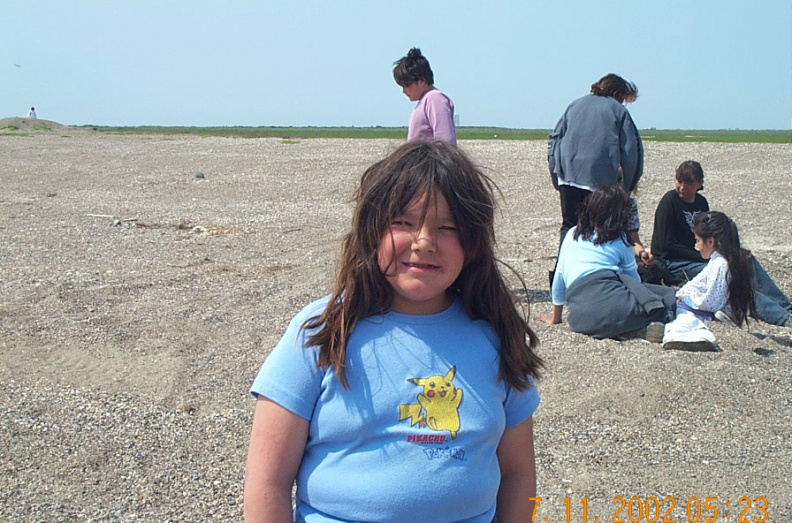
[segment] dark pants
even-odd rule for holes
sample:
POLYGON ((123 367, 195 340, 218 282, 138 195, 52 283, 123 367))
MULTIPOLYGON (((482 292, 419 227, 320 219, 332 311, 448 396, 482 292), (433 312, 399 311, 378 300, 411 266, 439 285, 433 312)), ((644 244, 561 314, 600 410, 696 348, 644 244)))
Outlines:
POLYGON ((560 231, 560 237, 559 250, 560 248, 560 243, 562 243, 568 230, 577 225, 579 211, 580 207, 584 201, 591 193, 591 191, 567 185, 560 185, 558 189, 559 190, 562 216, 562 225, 560 231))
MULTIPOLYGON (((567 185, 559 185, 558 189, 560 197, 562 216, 562 224, 560 230, 559 252, 564 239, 569 229, 577 225, 579 211, 581 206, 584 201, 591 193, 591 191, 567 185)), ((555 266, 549 273, 550 288, 552 286, 555 270, 555 266)))

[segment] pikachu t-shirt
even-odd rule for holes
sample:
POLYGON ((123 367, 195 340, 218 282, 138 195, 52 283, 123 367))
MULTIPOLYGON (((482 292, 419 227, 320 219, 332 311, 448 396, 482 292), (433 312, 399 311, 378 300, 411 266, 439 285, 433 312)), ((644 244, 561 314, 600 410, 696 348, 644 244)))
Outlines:
POLYGON ((339 521, 408 521, 489 522, 493 519, 500 474, 495 452, 503 431, 530 418, 540 402, 535 387, 520 393, 498 379, 498 340, 488 322, 470 320, 458 299, 446 310, 435 315, 415 316, 395 313, 373 316, 358 323, 347 347, 346 373, 350 388, 344 389, 332 371, 317 368, 318 349, 304 347, 305 331, 300 328, 304 321, 322 311, 327 302, 327 297, 306 307, 293 319, 280 342, 265 361, 250 391, 256 396, 263 395, 310 422, 309 437, 297 479, 297 507, 294 521, 316 522, 339 521))

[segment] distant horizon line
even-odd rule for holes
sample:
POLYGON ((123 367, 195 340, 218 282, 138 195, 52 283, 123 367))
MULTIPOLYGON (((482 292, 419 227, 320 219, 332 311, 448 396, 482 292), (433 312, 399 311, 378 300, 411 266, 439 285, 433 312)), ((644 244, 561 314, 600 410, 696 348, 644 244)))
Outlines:
MULTIPOLYGON (((119 128, 136 127, 155 128, 245 128, 256 129, 260 128, 273 129, 298 129, 302 128, 313 129, 372 129, 401 130, 407 131, 408 126, 362 125, 174 125, 152 124, 118 125, 94 124, 64 124, 76 127, 88 127, 93 126, 110 128, 114 127, 119 128)), ((642 131, 699 131, 716 132, 720 131, 737 132, 788 132, 792 133, 792 129, 770 128, 705 128, 701 127, 693 128, 668 128, 647 127, 638 130, 642 131)), ((508 131, 552 131, 551 127, 546 128, 538 127, 509 127, 490 125, 458 125, 455 129, 492 129, 508 131)))
MULTIPOLYGON (((385 125, 285 125, 281 124, 265 125, 213 124, 130 124, 62 123, 58 121, 36 118, 37 121, 48 122, 73 127, 131 128, 193 128, 197 129, 204 128, 276 129, 367 129, 408 130, 406 125, 389 126, 385 125)), ((789 129, 775 128, 763 128, 715 127, 711 128, 703 127, 688 128, 676 127, 669 127, 665 128, 651 127, 639 129, 639 131, 696 131, 719 132, 792 132, 792 125, 789 129)), ((457 125, 456 129, 494 129, 508 131, 551 131, 553 128, 533 127, 510 127, 494 125, 457 125)), ((24 116, 1 117, 0 120, 14 119, 27 120, 31 119, 24 116)))
MULTIPOLYGON (((19 117, 0 119, 0 136, 21 135, 30 136, 30 130, 37 133, 68 129, 82 129, 91 131, 124 134, 181 134, 207 136, 251 138, 276 138, 291 142, 297 140, 319 138, 348 139, 387 139, 404 140, 407 136, 407 127, 366 126, 183 126, 148 125, 113 126, 92 124, 68 125, 44 119, 34 119, 19 117)), ((643 140, 647 142, 700 142, 792 144, 792 130, 762 129, 657 129, 652 127, 639 130, 643 140)), ((459 140, 546 140, 552 129, 531 129, 488 126, 459 126, 456 133, 459 140)))

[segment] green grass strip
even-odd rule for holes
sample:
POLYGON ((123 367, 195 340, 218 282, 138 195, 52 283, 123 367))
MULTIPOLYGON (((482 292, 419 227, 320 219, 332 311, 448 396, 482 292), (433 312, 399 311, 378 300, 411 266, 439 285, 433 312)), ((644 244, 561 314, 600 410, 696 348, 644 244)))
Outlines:
MULTIPOLYGON (((229 127, 175 127, 153 126, 119 127, 85 125, 81 126, 100 132, 123 134, 185 134, 207 136, 253 138, 272 137, 284 140, 294 140, 318 138, 381 139, 406 139, 407 131, 405 127, 248 127, 241 126, 229 127)), ((671 142, 713 142, 736 143, 792 143, 792 130, 669 130, 648 129, 640 131, 644 141, 671 142)), ((494 127, 459 127, 456 132, 459 140, 546 140, 550 129, 518 129, 494 127)))

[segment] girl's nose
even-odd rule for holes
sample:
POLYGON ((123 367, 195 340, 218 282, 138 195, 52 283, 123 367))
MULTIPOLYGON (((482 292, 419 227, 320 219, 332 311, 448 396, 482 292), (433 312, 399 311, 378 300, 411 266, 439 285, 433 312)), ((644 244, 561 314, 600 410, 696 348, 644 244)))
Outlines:
POLYGON ((412 248, 414 250, 418 250, 430 252, 435 251, 437 247, 436 234, 433 230, 425 226, 419 229, 413 237, 412 248))

